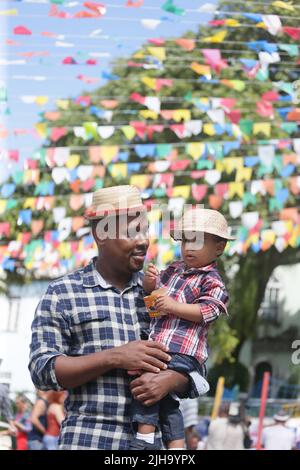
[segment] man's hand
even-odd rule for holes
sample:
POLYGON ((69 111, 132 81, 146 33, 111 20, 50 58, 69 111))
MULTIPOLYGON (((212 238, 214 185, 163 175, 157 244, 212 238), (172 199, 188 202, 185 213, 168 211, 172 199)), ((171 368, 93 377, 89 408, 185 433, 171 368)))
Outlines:
POLYGON ((179 309, 181 304, 170 297, 165 295, 159 295, 155 302, 155 307, 160 313, 165 314, 170 313, 176 315, 179 309))
POLYGON ((155 291, 158 275, 159 277, 159 272, 155 266, 151 263, 148 266, 144 276, 143 285, 144 291, 148 294, 150 294, 154 289, 155 291))
POLYGON ((120 347, 114 348, 114 354, 117 354, 117 367, 131 371, 141 369, 148 372, 157 373, 167 368, 167 364, 172 358, 167 354, 168 348, 160 343, 152 341, 145 341, 139 340, 137 341, 132 341, 120 347))
POLYGON ((145 373, 131 382, 130 387, 132 395, 136 400, 141 401, 145 406, 150 406, 159 401, 171 392, 183 392, 188 385, 188 376, 172 370, 166 370, 168 371, 163 371, 158 374, 145 373))

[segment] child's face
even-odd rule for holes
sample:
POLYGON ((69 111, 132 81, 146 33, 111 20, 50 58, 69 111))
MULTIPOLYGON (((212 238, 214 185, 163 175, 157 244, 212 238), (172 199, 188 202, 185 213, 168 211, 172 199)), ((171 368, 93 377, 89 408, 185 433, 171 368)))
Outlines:
POLYGON ((201 242, 196 242, 192 240, 183 239, 181 249, 182 258, 186 265, 190 268, 197 268, 205 266, 213 262, 216 258, 222 254, 226 246, 226 242, 222 241, 217 241, 213 235, 205 233, 201 238, 201 242))

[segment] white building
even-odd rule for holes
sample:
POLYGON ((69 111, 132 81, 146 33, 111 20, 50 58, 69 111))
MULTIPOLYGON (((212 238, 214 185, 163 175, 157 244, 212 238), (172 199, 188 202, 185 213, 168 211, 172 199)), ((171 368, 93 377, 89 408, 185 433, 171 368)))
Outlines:
POLYGON ((24 391, 29 393, 34 391, 34 387, 28 370, 29 346, 31 339, 31 323, 33 319, 35 310, 40 298, 47 288, 48 282, 33 282, 33 283, 21 286, 13 285, 9 287, 9 297, 2 295, 0 297, 0 361, 0 381, 10 383, 10 391, 13 393, 24 391))

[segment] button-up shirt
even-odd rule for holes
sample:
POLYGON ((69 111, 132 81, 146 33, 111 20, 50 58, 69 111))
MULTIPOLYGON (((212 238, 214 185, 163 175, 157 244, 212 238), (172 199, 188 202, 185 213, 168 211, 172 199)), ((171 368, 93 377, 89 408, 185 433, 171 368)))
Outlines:
MULTIPOLYGON (((55 358, 60 355, 71 356, 81 356, 117 347, 134 340, 139 340, 143 331, 149 332, 149 319, 143 299, 143 273, 135 273, 126 287, 121 291, 105 281, 95 268, 94 259, 86 267, 52 282, 38 305, 32 327, 32 336, 30 362, 29 367, 34 384, 41 390, 53 389, 58 390, 62 389, 57 380, 55 372, 55 358)), ((62 425, 60 449, 127 449, 131 433, 129 412, 131 399, 128 376, 126 370, 114 369, 92 381, 69 390, 68 397, 65 403, 66 417, 62 425)), ((198 375, 191 373, 190 397, 197 396, 196 380, 198 375)))
POLYGON ((199 305, 199 316, 201 315, 202 321, 198 323, 182 319, 171 314, 172 313, 151 320, 151 327, 150 338, 164 344, 169 347, 170 352, 186 354, 195 357, 202 365, 207 359, 208 355, 207 338, 209 325, 219 317, 222 313, 227 314, 227 306, 229 297, 221 277, 217 269, 217 264, 214 262, 209 265, 199 268, 187 268, 183 261, 173 263, 165 270, 160 273, 160 287, 167 287, 167 294, 175 300, 183 303, 199 305))

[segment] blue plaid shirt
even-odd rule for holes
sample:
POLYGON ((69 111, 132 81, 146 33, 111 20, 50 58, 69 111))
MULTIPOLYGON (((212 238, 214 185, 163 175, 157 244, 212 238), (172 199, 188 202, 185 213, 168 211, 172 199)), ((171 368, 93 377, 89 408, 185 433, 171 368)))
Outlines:
MULTIPOLYGON (((38 305, 32 325, 32 341, 29 367, 32 379, 37 388, 43 390, 53 389, 62 390, 55 376, 55 357, 60 355, 71 356, 80 356, 123 345, 128 342, 140 339, 142 332, 148 333, 149 319, 143 300, 142 273, 133 274, 132 280, 122 292, 105 281, 96 270, 93 259, 86 267, 52 282, 38 305)), ((129 409, 131 401, 131 394, 129 388, 129 380, 126 370, 115 369, 86 384, 69 390, 68 397, 65 403, 66 417, 62 425, 60 449, 97 449, 118 450, 127 449, 131 434, 129 409)), ((192 371, 191 375, 189 397, 197 397, 197 373, 192 371)))

